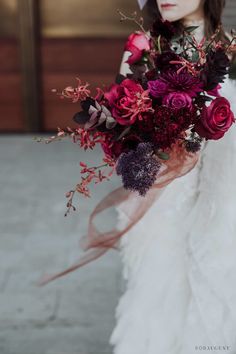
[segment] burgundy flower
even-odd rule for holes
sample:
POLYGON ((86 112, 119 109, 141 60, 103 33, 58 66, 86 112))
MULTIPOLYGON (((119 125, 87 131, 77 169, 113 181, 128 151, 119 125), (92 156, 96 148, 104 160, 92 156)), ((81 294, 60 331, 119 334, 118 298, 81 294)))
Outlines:
POLYGON ((170 61, 179 61, 180 59, 180 57, 175 53, 171 51, 167 51, 165 52, 160 54, 156 56, 155 63, 157 69, 161 70, 165 69, 165 70, 169 68, 173 68, 175 66, 172 64, 170 64, 170 61))
POLYGON ((137 126, 140 133, 145 133, 152 132, 154 129, 153 113, 147 113, 143 115, 142 120, 138 120, 137 122, 137 126))
POLYGON ((184 131, 189 128, 189 127, 196 119, 196 113, 193 109, 191 112, 188 108, 183 108, 177 111, 169 107, 165 106, 156 107, 154 114, 154 124, 155 128, 152 135, 152 140, 155 145, 159 148, 166 148, 170 147, 174 143, 182 136, 184 131))
POLYGON ((215 98, 211 103, 209 107, 205 107, 203 108, 200 121, 195 125, 195 131, 202 137, 208 139, 217 140, 223 137, 224 135, 235 121, 234 115, 230 108, 230 104, 228 100, 224 97, 215 98))
POLYGON ((157 37, 161 36, 168 40, 169 41, 175 35, 176 31, 176 29, 172 23, 166 20, 161 19, 157 19, 153 24, 151 31, 151 35, 155 37, 157 37))
POLYGON ((198 93, 203 91, 202 84, 200 80, 192 75, 186 70, 182 70, 179 74, 177 71, 169 69, 161 75, 159 79, 154 81, 149 84, 149 88, 151 93, 154 97, 162 97, 166 94, 170 92, 184 92, 191 97, 195 97, 198 93))
POLYGON ((163 148, 163 149, 167 148, 171 146, 171 144, 175 142, 179 134, 178 124, 173 122, 172 117, 173 111, 168 107, 160 106, 162 107, 157 107, 155 111, 154 118, 155 129, 153 133, 153 140, 155 144, 158 148, 163 148))
POLYGON ((134 64, 140 61, 145 51, 149 51, 150 49, 150 42, 145 33, 139 32, 135 32, 137 33, 132 33, 128 38, 128 40, 125 46, 125 50, 131 52, 131 54, 126 62, 130 65, 134 64))
POLYGON ((171 108, 176 109, 178 110, 183 108, 187 108, 191 109, 192 107, 192 98, 187 94, 183 92, 172 92, 174 93, 170 93, 166 96, 164 98, 162 103, 167 106, 171 108))
POLYGON ((105 93, 105 97, 108 101, 111 108, 112 116, 122 125, 131 125, 138 119, 142 119, 142 115, 146 112, 152 111, 152 102, 149 96, 148 90, 144 90, 141 85, 130 79, 126 79, 120 84, 116 84, 112 85, 109 91, 105 93))
POLYGON ((224 49, 222 48, 212 49, 211 47, 211 49, 208 53, 206 58, 207 60, 201 74, 202 78, 202 80, 204 83, 204 90, 208 91, 213 89, 221 82, 223 82, 228 71, 230 65, 230 61, 224 49))
POLYGON ((150 70, 145 73, 146 80, 147 79, 149 81, 151 80, 155 80, 157 78, 158 74, 157 70, 156 69, 152 69, 150 70))

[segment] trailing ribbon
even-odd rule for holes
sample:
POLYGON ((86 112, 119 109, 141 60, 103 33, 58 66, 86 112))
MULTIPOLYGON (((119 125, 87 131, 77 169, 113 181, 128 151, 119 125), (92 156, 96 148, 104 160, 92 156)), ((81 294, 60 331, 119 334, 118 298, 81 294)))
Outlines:
POLYGON ((95 208, 90 216, 87 235, 82 238, 81 242, 81 246, 85 252, 78 262, 67 269, 61 272, 51 276, 45 277, 40 281, 40 285, 43 285, 71 272, 100 257, 110 249, 118 249, 118 242, 122 236, 128 232, 145 214, 148 210, 159 197, 164 190, 165 187, 174 180, 186 174, 192 170, 199 159, 200 153, 194 153, 188 152, 181 146, 177 144, 168 151, 170 156, 169 160, 163 162, 163 169, 158 175, 156 182, 148 192, 145 197, 139 197, 136 193, 128 191, 121 187, 111 192, 103 199, 99 203, 95 208), (112 207, 119 207, 123 202, 128 202, 127 207, 126 214, 129 220, 126 226, 121 229, 114 228, 110 231, 101 233, 96 227, 93 220, 102 212, 112 207), (131 203, 133 198, 139 198, 139 203, 131 203))

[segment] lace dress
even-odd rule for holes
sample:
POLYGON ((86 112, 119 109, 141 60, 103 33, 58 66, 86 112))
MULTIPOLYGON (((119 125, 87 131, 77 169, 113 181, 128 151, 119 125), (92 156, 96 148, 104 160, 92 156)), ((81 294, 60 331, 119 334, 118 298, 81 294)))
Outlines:
MULTIPOLYGON (((117 323, 109 342, 114 346, 114 354, 193 354, 200 350, 223 350, 228 354, 236 354, 236 220, 235 216, 236 204, 236 129, 235 124, 222 140, 207 142, 203 148, 201 156, 196 166, 191 172, 169 184, 158 200, 145 215, 121 240, 120 246, 123 263, 123 274, 126 281, 126 289, 120 300, 116 310, 117 323)), ((230 100, 233 109, 236 114, 235 96, 236 87, 228 78, 221 89, 221 94, 230 100)), ((141 200, 138 196, 122 205, 119 211, 120 226, 127 222, 125 210, 141 200)))

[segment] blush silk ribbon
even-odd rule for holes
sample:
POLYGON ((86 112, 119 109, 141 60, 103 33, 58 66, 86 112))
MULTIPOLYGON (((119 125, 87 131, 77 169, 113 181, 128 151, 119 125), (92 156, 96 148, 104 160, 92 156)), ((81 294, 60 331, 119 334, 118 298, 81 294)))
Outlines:
POLYGON ((200 152, 196 153, 187 152, 182 146, 176 144, 169 151, 170 158, 162 163, 163 169, 159 173, 155 183, 148 192, 145 197, 140 197, 139 203, 135 203, 131 208, 127 207, 126 214, 129 220, 127 223, 122 229, 118 229, 118 224, 114 228, 107 232, 100 232, 97 228, 94 223, 95 218, 101 213, 110 208, 119 206, 124 202, 128 202, 132 200, 132 198, 137 198, 137 194, 126 190, 122 187, 116 189, 108 194, 105 198, 100 201, 93 211, 89 218, 88 231, 87 235, 82 238, 80 242, 80 245, 85 252, 78 261, 78 262, 63 271, 51 276, 45 276, 40 280, 39 285, 43 285, 69 273, 98 258, 104 254, 110 249, 118 249, 118 242, 122 236, 128 232, 144 215, 153 204, 159 197, 164 190, 165 187, 174 180, 186 174, 192 170, 196 164, 200 156, 200 152))

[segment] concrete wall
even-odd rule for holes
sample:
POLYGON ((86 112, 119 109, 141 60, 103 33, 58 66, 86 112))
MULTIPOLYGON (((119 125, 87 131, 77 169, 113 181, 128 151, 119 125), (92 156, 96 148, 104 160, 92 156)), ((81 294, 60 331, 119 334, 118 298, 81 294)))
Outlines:
MULTIPOLYGON (((225 26, 227 30, 234 28, 236 29, 236 0, 226 0, 226 7, 225 9, 223 21, 225 26)), ((212 0, 207 0, 210 1, 212 0)))

